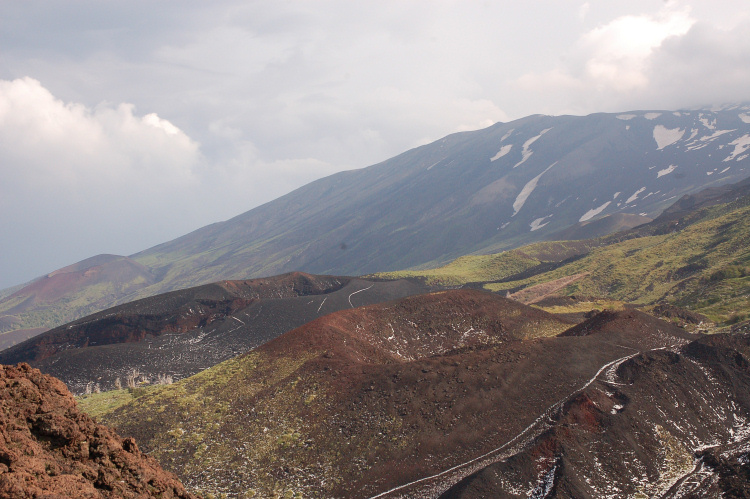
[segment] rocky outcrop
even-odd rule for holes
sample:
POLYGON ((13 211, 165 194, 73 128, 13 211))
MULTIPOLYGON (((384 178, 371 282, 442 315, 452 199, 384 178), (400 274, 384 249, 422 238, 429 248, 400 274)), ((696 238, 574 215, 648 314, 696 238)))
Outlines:
POLYGON ((120 438, 112 429, 96 423, 92 418, 78 410, 76 402, 64 383, 23 363, 16 366, 0 366, 0 497, 17 498, 142 498, 151 497, 172 498, 194 498, 171 473, 165 472, 154 459, 141 453, 133 438, 120 438))

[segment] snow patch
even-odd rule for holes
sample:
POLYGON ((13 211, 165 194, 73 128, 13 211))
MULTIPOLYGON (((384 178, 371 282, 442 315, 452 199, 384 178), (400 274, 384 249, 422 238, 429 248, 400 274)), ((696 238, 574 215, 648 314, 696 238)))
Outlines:
POLYGON ((617 192, 613 195, 613 199, 617 199, 621 193, 622 192, 617 191, 619 192, 617 192))
POLYGON ((624 114, 620 115, 617 115, 616 118, 622 120, 626 120, 624 121, 630 120, 636 117, 636 115, 632 114, 624 114))
POLYGON ((685 130, 677 128, 673 129, 669 129, 661 125, 658 125, 654 127, 653 136, 657 144, 657 150, 660 150, 676 142, 682 138, 685 132, 685 130))
POLYGON ((547 225, 550 221, 544 222, 547 218, 553 217, 552 216, 552 214, 551 214, 544 217, 538 218, 533 221, 530 225, 530 231, 532 232, 542 228, 547 225))
POLYGON ((739 118, 745 123, 746 123, 750 124, 750 115, 742 113, 740 115, 739 113, 739 118))
POLYGON ((644 116, 645 119, 649 120, 653 120, 659 117, 663 113, 655 113, 651 112, 653 113, 646 113, 644 116))
POLYGON ((728 144, 729 145, 734 145, 735 147, 734 151, 727 158, 723 160, 725 162, 730 161, 736 158, 740 155, 747 151, 748 148, 750 148, 750 135, 745 135, 738 138, 728 144))
POLYGON ((709 176, 713 174, 715 172, 711 171, 710 172, 706 172, 706 175, 709 176))
POLYGON ((547 171, 557 164, 557 162, 555 162, 544 170, 544 171, 535 177, 526 184, 518 195, 516 199, 513 204, 514 211, 513 216, 515 216, 520 210, 530 195, 536 187, 539 180, 547 171))
POLYGON ((732 129, 730 130, 719 130, 715 131, 712 135, 708 136, 706 136, 700 139, 702 141, 710 141, 724 134, 731 132, 736 131, 736 129, 732 129))
MULTIPOLYGON (((688 140, 687 149, 688 151, 697 150, 705 147, 717 138, 727 133, 735 131, 736 130, 716 130, 713 134, 702 137, 691 142, 689 141, 693 139, 692 135, 688 140)), ((724 146, 719 146, 720 149, 724 146)))
POLYGON ((728 167, 724 169, 720 172, 718 173, 721 174, 722 174, 728 171, 731 167, 728 167))
POLYGON ((500 141, 501 143, 505 141, 514 131, 516 129, 512 128, 514 129, 511 129, 502 137, 500 141))
POLYGON ((646 190, 646 187, 643 187, 639 189, 632 195, 626 200, 626 204, 628 204, 636 200, 641 193, 646 190))
POLYGON ((517 167, 524 163, 532 154, 532 151, 530 151, 530 146, 543 135, 551 129, 551 127, 541 131, 538 135, 529 139, 524 143, 522 153, 522 160, 516 164, 513 168, 517 167))
POLYGON ((600 213, 606 209, 611 203, 611 201, 607 201, 599 207, 592 209, 586 212, 579 220, 579 222, 587 221, 600 213))
POLYGON ((677 167, 677 165, 670 165, 670 166, 664 169, 658 171, 657 178, 659 178, 668 174, 674 171, 677 167))
POLYGON ((704 118, 702 114, 699 120, 705 127, 711 129, 711 130, 715 129, 716 119, 712 120, 711 122, 708 118, 704 118))
POLYGON ((501 147, 500 151, 496 152, 498 153, 489 160, 493 162, 509 153, 512 148, 512 144, 508 144, 501 147))

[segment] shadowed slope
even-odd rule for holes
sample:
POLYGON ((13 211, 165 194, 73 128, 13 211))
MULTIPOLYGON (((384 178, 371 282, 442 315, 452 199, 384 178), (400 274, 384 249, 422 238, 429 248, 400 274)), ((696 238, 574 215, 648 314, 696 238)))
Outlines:
POLYGON ((424 291, 424 287, 408 281, 375 282, 345 277, 317 276, 301 273, 292 273, 279 276, 245 281, 226 281, 168 293, 112 308, 50 331, 0 353, 0 363, 27 362, 63 380, 75 392, 82 394, 88 383, 99 384, 104 390, 113 387, 118 376, 122 381, 135 369, 144 380, 154 382, 160 375, 180 379, 242 353, 322 315, 345 308, 390 300, 424 291))
POLYGON ((591 221, 580 222, 548 236, 548 239, 557 241, 566 240, 580 240, 591 239, 626 230, 645 224, 652 221, 652 219, 641 215, 622 213, 616 213, 591 221))

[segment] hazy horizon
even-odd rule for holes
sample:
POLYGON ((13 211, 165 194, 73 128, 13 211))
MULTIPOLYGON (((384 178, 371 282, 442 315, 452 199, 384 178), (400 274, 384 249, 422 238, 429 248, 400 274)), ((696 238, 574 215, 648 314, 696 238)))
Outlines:
POLYGON ((710 2, 688 1, 605 3, 548 0, 531 2, 394 2, 359 4, 338 1, 274 4, 227 1, 166 3, 18 2, 1 4, 0 125, 1 205, 4 240, 0 288, 7 288, 100 253, 128 255, 239 214, 323 176, 376 163, 454 132, 477 129, 534 114, 582 114, 650 109, 676 109, 750 100, 750 5, 741 1, 723 2, 721 10, 710 2))

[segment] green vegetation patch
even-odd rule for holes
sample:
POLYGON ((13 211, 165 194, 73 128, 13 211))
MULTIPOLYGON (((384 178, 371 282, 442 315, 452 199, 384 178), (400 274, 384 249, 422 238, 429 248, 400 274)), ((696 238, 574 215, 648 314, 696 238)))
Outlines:
POLYGON ((557 269, 522 280, 500 283, 488 283, 485 288, 492 291, 507 291, 520 289, 572 275, 587 273, 585 277, 558 291, 562 295, 601 296, 613 300, 644 304, 666 301, 701 313, 718 322, 724 322, 748 310, 750 263, 750 208, 744 207, 719 216, 713 217, 670 234, 635 238, 592 250, 587 256, 557 269))
POLYGON ((82 395, 76 398, 79 408, 93 417, 99 418, 104 415, 109 413, 133 400, 134 398, 132 391, 128 389, 122 389, 84 395, 82 395))
POLYGON ((442 267, 428 270, 411 270, 374 274, 375 277, 390 279, 395 279, 411 277, 423 277, 428 285, 441 286, 458 286, 470 282, 477 282, 503 279, 538 265, 540 261, 532 257, 512 251, 509 251, 494 255, 471 255, 463 256, 442 267))
POLYGON ((611 310, 618 311, 624 309, 624 302, 617 300, 611 300, 602 298, 602 299, 581 300, 573 304, 566 305, 541 306, 533 303, 532 306, 553 314, 572 314, 588 312, 594 310, 611 310))

